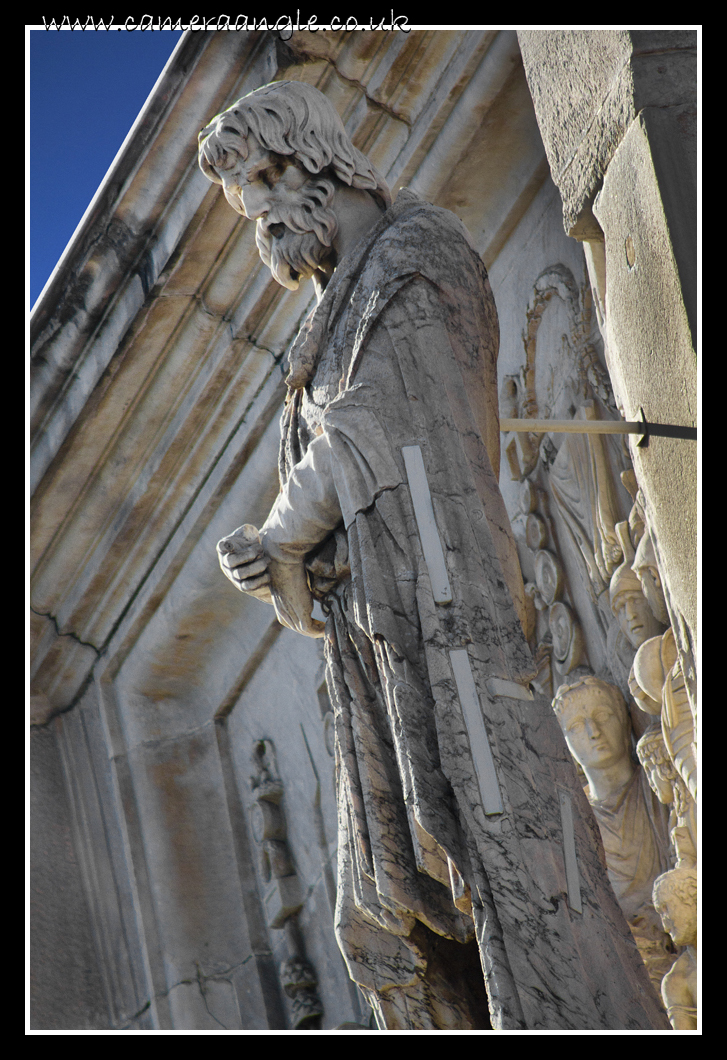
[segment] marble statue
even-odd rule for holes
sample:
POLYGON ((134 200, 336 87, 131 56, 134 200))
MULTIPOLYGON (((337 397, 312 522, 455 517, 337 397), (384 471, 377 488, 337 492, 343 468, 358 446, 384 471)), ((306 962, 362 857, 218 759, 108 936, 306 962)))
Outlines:
POLYGON ((670 867, 667 816, 632 753, 632 728, 627 706, 617 687, 590 675, 560 686, 552 703, 571 753, 582 769, 588 782, 587 796, 596 816, 604 846, 609 877, 652 979, 659 984, 673 962, 673 950, 664 934, 653 904, 652 891, 654 880, 670 867))
POLYGON ((682 865, 659 877, 654 884, 654 900, 664 925, 676 945, 685 948, 662 982, 662 996, 672 1027, 677 1030, 697 1030, 697 885, 696 868, 682 865))
POLYGON ((496 480, 500 462, 497 382, 498 318, 486 271, 461 221, 403 188, 393 204, 384 179, 350 141, 334 108, 318 90, 297 82, 276 82, 249 94, 211 122, 200 134, 200 166, 239 214, 255 221, 259 255, 281 286, 294 290, 310 278, 317 301, 290 349, 287 398, 281 421, 280 493, 262 528, 244 524, 217 545, 221 569, 235 587, 273 605, 280 622, 303 635, 323 638, 329 691, 334 710, 339 824, 336 934, 349 971, 386 1029, 543 1029, 669 1028, 604 872, 597 830, 549 703, 528 688, 536 670, 524 634, 525 598, 514 540, 496 480), (321 604, 325 622, 313 617, 314 600, 321 604))

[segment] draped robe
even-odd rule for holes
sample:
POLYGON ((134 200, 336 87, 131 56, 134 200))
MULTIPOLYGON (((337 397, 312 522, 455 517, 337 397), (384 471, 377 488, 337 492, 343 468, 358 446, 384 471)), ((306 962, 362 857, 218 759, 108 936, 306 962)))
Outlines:
POLYGON ((391 1029, 472 1027, 467 1002, 434 966, 426 939, 477 940, 492 1026, 505 1029, 669 1028, 607 879, 600 837, 549 703, 527 691, 534 668, 523 630, 523 586, 509 523, 498 487, 497 314, 485 269, 459 219, 403 190, 382 220, 344 257, 292 347, 280 456, 281 492, 261 533, 270 556, 305 559, 312 590, 324 605, 327 680, 335 717, 339 834, 336 933, 351 975, 371 1001, 381 1025, 391 1029), (451 589, 451 602, 435 604, 402 449, 419 446, 451 589), (453 652, 474 682, 479 718, 465 717, 453 652), (482 775, 493 775, 502 804, 495 813, 483 803, 482 775), (569 892, 565 849, 569 842, 576 853, 577 879, 569 892), (482 762, 482 721, 492 762, 482 762), (563 838, 566 817, 572 822, 570 839, 563 838))

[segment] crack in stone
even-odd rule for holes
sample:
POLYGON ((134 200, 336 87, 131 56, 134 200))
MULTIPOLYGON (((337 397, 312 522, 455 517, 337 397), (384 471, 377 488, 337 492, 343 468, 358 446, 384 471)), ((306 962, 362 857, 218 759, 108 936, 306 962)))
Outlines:
POLYGON ((374 107, 398 121, 403 122, 409 129, 413 128, 411 120, 398 113, 389 105, 373 98, 361 82, 342 73, 337 66, 335 60, 328 57, 311 53, 304 48, 288 49, 289 55, 286 55, 286 61, 290 60, 291 65, 299 65, 301 61, 316 62, 323 61, 332 66, 343 82, 360 90, 367 101, 374 107))
POLYGON ((218 1019, 210 1009, 207 1000, 205 989, 205 985, 206 978, 214 979, 218 976, 223 976, 225 973, 217 973, 217 976, 204 977, 200 965, 195 962, 197 970, 197 982, 205 1008, 211 1018, 224 1029, 229 1029, 218 1019))
MULTIPOLYGON (((249 334, 244 336, 244 341, 248 342, 256 349, 268 353, 273 359, 274 363, 279 364, 281 363, 287 351, 283 350, 276 353, 273 349, 269 348, 255 340, 255 339, 249 334)), ((234 341, 239 341, 239 337, 236 337, 233 333, 232 337, 234 341)))
POLYGON ((187 739, 203 733, 215 724, 215 719, 211 718, 201 724, 191 729, 187 729, 172 736, 162 736, 151 739, 142 740, 118 754, 112 756, 113 761, 126 758, 129 753, 143 748, 152 747, 162 747, 166 744, 171 744, 177 742, 181 739, 187 739))
POLYGON ((102 654, 104 650, 89 642, 82 640, 79 635, 72 631, 63 632, 60 628, 56 618, 51 612, 40 612, 31 605, 30 610, 40 617, 46 617, 50 619, 55 627, 56 635, 60 637, 69 637, 75 640, 80 644, 92 648, 96 653, 99 658, 102 654))
POLYGON ((192 985, 196 983, 199 987, 208 1014, 224 1029, 228 1029, 210 1010, 206 1000, 204 989, 204 983, 209 980, 222 979, 228 981, 230 975, 254 958, 255 954, 251 954, 241 961, 221 971, 208 974, 204 973, 199 963, 195 962, 197 973, 196 978, 188 978, 177 981, 162 992, 155 994, 135 1013, 121 1022, 119 1029, 129 1026, 143 1015, 150 1007, 152 1002, 169 997, 171 991, 182 985, 192 985))

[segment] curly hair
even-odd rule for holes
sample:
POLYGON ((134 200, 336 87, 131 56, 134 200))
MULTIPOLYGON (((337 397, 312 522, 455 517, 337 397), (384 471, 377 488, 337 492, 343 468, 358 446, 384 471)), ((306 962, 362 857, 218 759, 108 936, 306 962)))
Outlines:
POLYGON ((685 864, 676 867, 657 877, 653 886, 653 900, 657 909, 668 899, 668 895, 673 895, 682 903, 689 908, 695 908, 698 894, 696 867, 685 864))
POLYGON ((391 194, 388 185, 368 160, 352 143, 337 112, 326 96, 314 87, 301 82, 277 81, 264 86, 248 94, 213 119, 199 134, 199 166, 208 178, 215 183, 223 183, 215 170, 233 168, 239 157, 244 161, 248 157, 247 137, 252 134, 265 150, 280 156, 294 156, 308 172, 315 175, 330 169, 341 182, 351 187, 372 192, 387 209, 391 204, 391 194))
POLYGON ((625 720, 629 719, 628 709, 623 696, 616 686, 598 677, 589 675, 580 677, 574 682, 569 684, 562 684, 558 689, 552 701, 552 707, 557 716, 561 715, 566 707, 568 696, 573 692, 582 688, 605 691, 608 695, 621 717, 625 720))

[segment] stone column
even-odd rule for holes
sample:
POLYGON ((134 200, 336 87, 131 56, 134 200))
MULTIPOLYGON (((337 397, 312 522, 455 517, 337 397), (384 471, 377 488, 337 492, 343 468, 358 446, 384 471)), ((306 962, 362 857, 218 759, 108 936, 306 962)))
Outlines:
MULTIPOLYGON (((620 410, 626 419, 636 419, 642 407, 648 421, 695 426, 697 413, 696 333, 696 31, 637 31, 522 31, 518 34, 524 66, 552 175, 562 197, 565 230, 584 244, 613 386, 620 410)), ((697 582, 697 448, 693 441, 653 437, 646 448, 631 444, 634 467, 644 498, 667 602, 692 702, 696 690, 697 582)))

